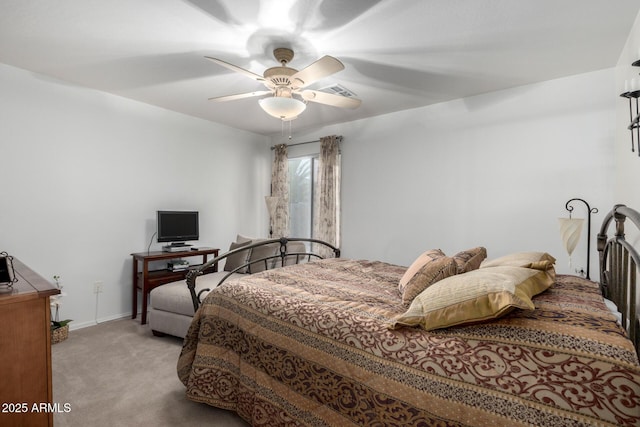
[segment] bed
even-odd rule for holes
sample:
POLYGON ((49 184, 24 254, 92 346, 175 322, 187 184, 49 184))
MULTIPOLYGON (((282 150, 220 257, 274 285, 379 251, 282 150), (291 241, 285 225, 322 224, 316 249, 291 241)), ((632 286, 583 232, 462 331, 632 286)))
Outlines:
MULTIPOLYGON (((597 240, 601 263, 601 285, 577 276, 555 275, 553 256, 542 252, 517 253, 495 259, 483 259, 481 247, 442 257, 437 250, 426 251, 409 268, 376 261, 330 258, 273 269, 224 282, 203 298, 202 304, 193 292, 196 311, 176 367, 189 399, 236 412, 253 426, 326 425, 409 426, 640 426, 640 367, 634 343, 638 343, 635 292, 635 268, 640 259, 624 237, 625 218, 640 226, 640 213, 618 205, 605 218, 597 240), (618 307, 610 310, 603 294, 618 307), (610 227, 615 222, 615 236, 607 237, 610 227), (470 299, 464 292, 480 292, 470 299)), ((190 286, 194 286, 197 274, 192 275, 190 286)))

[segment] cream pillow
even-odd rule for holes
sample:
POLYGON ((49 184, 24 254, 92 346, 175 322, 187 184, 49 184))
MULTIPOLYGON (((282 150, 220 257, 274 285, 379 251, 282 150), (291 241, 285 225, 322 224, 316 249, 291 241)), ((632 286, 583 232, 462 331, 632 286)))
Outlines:
POLYGON ((453 256, 453 258, 457 265, 458 274, 460 274, 475 270, 479 268, 482 262, 482 261, 486 259, 487 255, 486 249, 483 247, 477 247, 464 251, 460 252, 453 256))
POLYGON ((530 268, 541 270, 546 270, 554 266, 556 259, 552 256, 545 252, 519 252, 511 254, 498 258, 484 261, 479 267, 482 268, 500 266, 512 266, 530 268))
POLYGON ((520 267, 497 266, 492 268, 480 269, 446 278, 432 285, 416 296, 407 311, 390 322, 389 329, 396 329, 402 326, 419 326, 429 331, 461 324, 471 323, 494 319, 506 314, 516 308, 532 311, 535 307, 531 298, 549 288, 555 280, 554 270, 544 271, 520 267))
POLYGON ((432 284, 457 273, 457 266, 453 258, 446 256, 440 249, 434 249, 426 252, 420 255, 405 272, 398 285, 398 289, 402 297, 403 303, 408 305, 414 298, 417 295, 432 284))
MULTIPOLYGON (((249 260, 250 263, 249 268, 249 273, 253 274, 274 268, 273 267, 275 260, 274 256, 279 253, 280 243, 273 243, 253 248, 252 249, 249 260)), ((265 239, 253 240, 255 244, 265 239)))
MULTIPOLYGON (((307 252, 304 242, 291 241, 287 243, 286 254, 303 254, 307 252)), ((294 265, 298 263, 305 263, 308 259, 308 257, 304 257, 301 255, 287 255, 284 259, 284 266, 294 265)), ((274 268, 282 267, 282 257, 275 258, 274 268)), ((276 255, 280 255, 279 246, 276 251, 276 255)))
MULTIPOLYGON (((241 251, 228 256, 225 262, 224 271, 232 271, 237 268, 244 265, 248 262, 252 250, 248 249, 247 250, 241 251)), ((229 252, 244 246, 247 246, 253 242, 250 240, 240 242, 232 242, 229 248, 229 252)), ((248 267, 245 267, 237 271, 237 273, 246 273, 248 267)))

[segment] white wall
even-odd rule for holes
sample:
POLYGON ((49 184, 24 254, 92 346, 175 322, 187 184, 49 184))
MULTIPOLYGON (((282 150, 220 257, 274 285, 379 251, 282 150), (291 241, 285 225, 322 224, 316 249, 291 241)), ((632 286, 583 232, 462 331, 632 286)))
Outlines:
MULTIPOLYGON (((294 131, 294 142, 316 139, 321 136, 334 134, 343 135, 342 152, 343 179, 342 196, 342 249, 345 257, 379 259, 408 266, 424 249, 439 248, 450 254, 477 245, 487 246, 490 258, 519 250, 545 250, 558 258, 558 272, 569 272, 568 259, 559 237, 557 217, 567 215, 564 204, 573 197, 583 198, 603 213, 612 205, 616 97, 612 96, 615 84, 615 70, 611 69, 541 83, 310 131, 294 131)), ((597 277, 596 232, 602 213, 592 216, 591 278, 597 277)), ((573 267, 586 267, 586 234, 573 255, 573 267)), ((579 202, 574 204, 576 217, 586 217, 586 209, 579 202)))
MULTIPOLYGON (((200 211, 200 244, 227 249, 237 232, 253 235, 265 235, 268 221, 263 199, 269 188, 270 163, 268 139, 122 98, 68 84, 0 64, 0 151, 2 184, 0 188, 0 251, 6 251, 20 259, 47 279, 60 274, 67 294, 61 316, 74 319, 73 328, 131 313, 131 253, 146 251, 155 230, 155 211, 161 209, 191 209, 200 211), (104 291, 97 299, 93 292, 94 281, 102 281, 104 291)), ((154 241, 151 248, 158 249, 160 245, 154 241)))
MULTIPOLYGON (((198 209, 201 213, 201 243, 225 248, 237 233, 264 235, 268 224, 263 199, 269 187, 270 157, 267 138, 250 134, 103 93, 74 86, 0 64, 0 118, 0 142, 4 185, 0 187, 0 248, 16 256, 47 278, 61 274, 67 295, 61 316, 75 319, 75 327, 129 313, 131 298, 131 252, 145 251, 155 229, 156 209, 198 209), (94 298, 93 282, 104 281, 104 293, 94 298)), ((561 245, 556 217, 566 215, 565 202, 573 197, 584 198, 601 212, 594 216, 593 234, 615 198, 611 194, 619 160, 612 145, 620 129, 614 117, 622 102, 614 95, 620 71, 610 69, 309 131, 294 131, 294 143, 332 134, 343 135, 343 254, 347 257, 377 259, 407 265, 423 250, 439 247, 450 254, 475 245, 487 246, 490 258, 518 250, 546 250, 558 258, 558 272, 568 272, 568 259, 561 245)), ((586 266, 584 236, 574 255, 574 266, 586 266)), ((631 199, 634 190, 618 184, 618 192, 631 199)), ((592 236, 592 279, 596 270, 595 240, 592 236)), ((575 216, 584 216, 583 206, 577 203, 575 216)))
MULTIPOLYGON (((636 185, 640 180, 640 159, 637 144, 635 153, 631 153, 631 136, 627 127, 630 123, 629 110, 629 104, 626 99, 618 97, 616 102, 617 110, 616 139, 616 203, 621 203, 640 210, 640 193, 636 185)), ((616 85, 613 95, 619 95, 625 91, 625 80, 635 79, 640 81, 640 67, 634 67, 630 64, 640 59, 640 13, 636 19, 635 23, 626 44, 623 49, 616 70, 616 85)))
MULTIPOLYGON (((623 204, 640 211, 640 192, 636 184, 640 181, 640 160, 637 133, 634 138, 635 152, 631 152, 631 137, 630 132, 627 128, 630 123, 629 103, 627 99, 617 97, 616 137, 615 148, 615 161, 616 165, 615 184, 615 204, 623 204)), ((640 13, 638 15, 626 43, 622 50, 616 69, 616 84, 614 95, 618 95, 625 92, 625 82, 634 79, 640 82, 640 67, 632 67, 632 63, 640 59, 640 13)), ((625 226, 626 239, 635 245, 640 244, 640 233, 631 226, 625 226)), ((611 235, 615 226, 612 222, 609 227, 611 235)), ((634 104, 634 113, 637 114, 634 104)))

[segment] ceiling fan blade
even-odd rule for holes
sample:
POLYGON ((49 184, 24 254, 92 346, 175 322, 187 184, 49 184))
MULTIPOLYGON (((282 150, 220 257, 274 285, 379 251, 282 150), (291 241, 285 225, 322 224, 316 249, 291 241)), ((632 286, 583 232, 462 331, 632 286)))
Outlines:
POLYGON ((259 96, 273 93, 272 91, 266 90, 261 91, 257 91, 239 94, 208 98, 211 101, 221 102, 230 101, 259 96))
POLYGON ((206 56, 204 57, 224 67, 233 71, 244 75, 252 79, 260 82, 264 82, 265 80, 263 76, 257 74, 245 69, 229 63, 213 57, 206 56))
POLYGON ((361 99, 347 97, 340 95, 335 95, 320 91, 309 90, 305 90, 299 93, 306 101, 314 102, 344 108, 348 108, 353 109, 358 108, 361 104, 361 99))
POLYGON ((290 78, 297 88, 301 88, 310 85, 316 81, 333 74, 344 69, 344 65, 336 58, 329 56, 324 56, 305 68, 292 75, 290 78))

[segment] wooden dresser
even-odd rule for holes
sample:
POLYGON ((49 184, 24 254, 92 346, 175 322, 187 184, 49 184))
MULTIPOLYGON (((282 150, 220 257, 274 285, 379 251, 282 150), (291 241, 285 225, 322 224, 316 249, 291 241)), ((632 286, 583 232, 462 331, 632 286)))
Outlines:
POLYGON ((14 259, 15 275, 18 279, 11 293, 0 293, 0 426, 52 426, 55 407, 52 401, 52 378, 50 316, 50 296, 60 293, 57 288, 18 260, 14 259))

